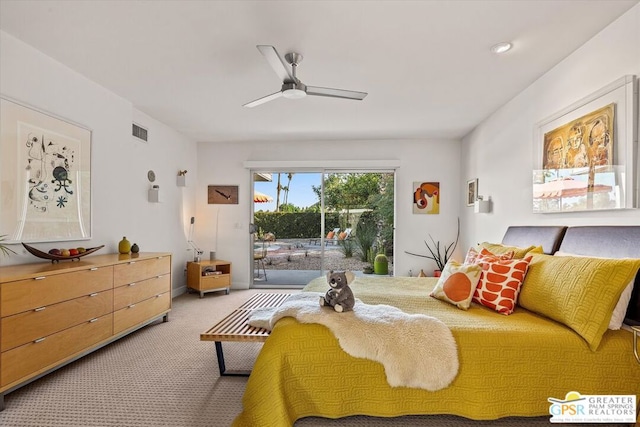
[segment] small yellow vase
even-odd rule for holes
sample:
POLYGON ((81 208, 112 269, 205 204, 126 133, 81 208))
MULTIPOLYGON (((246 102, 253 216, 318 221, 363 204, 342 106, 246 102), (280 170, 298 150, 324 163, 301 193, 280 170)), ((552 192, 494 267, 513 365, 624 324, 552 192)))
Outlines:
POLYGON ((123 237, 123 239, 119 242, 118 249, 120 254, 129 254, 131 249, 131 243, 125 238, 127 237, 123 237))

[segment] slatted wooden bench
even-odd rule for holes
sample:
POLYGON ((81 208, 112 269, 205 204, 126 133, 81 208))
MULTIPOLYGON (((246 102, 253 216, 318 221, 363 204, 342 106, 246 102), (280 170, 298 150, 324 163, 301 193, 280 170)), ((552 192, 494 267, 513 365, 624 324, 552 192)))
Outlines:
POLYGON ((232 371, 226 369, 222 345, 222 341, 239 342, 265 342, 270 333, 267 329, 252 327, 247 323, 252 310, 259 308, 279 307, 291 294, 285 293, 257 293, 239 307, 234 310, 227 316, 208 330, 200 334, 200 341, 214 341, 215 345, 219 368, 221 376, 249 376, 250 371, 242 370, 236 370, 232 371))

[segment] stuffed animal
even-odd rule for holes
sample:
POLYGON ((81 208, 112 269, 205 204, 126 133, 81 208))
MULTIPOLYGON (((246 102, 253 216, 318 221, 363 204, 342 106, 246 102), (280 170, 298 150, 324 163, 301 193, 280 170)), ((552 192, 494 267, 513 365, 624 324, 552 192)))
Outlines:
POLYGON ((354 273, 350 271, 340 272, 335 272, 332 270, 327 273, 327 281, 331 289, 328 290, 325 295, 320 297, 320 305, 333 307, 336 312, 342 312, 352 310, 355 304, 355 298, 352 291, 349 286, 355 278, 354 273))

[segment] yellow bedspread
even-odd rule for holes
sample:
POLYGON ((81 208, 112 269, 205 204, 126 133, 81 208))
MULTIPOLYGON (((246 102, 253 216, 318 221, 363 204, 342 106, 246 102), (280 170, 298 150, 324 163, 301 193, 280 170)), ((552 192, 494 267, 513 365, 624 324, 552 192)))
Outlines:
MULTIPOLYGON (((428 296, 436 281, 431 278, 358 278, 351 286, 357 298, 368 304, 390 304, 408 313, 421 313, 438 318, 449 326, 457 342, 460 365, 458 375, 449 387, 435 392, 403 387, 393 388, 388 385, 382 365, 368 360, 353 358, 345 353, 326 327, 315 324, 301 324, 290 318, 279 320, 257 359, 243 398, 243 411, 234 422, 233 426, 291 426, 297 419, 307 416, 335 418, 360 414, 385 417, 413 414, 453 414, 479 420, 492 419, 508 416, 539 416, 548 414, 550 397, 561 399, 571 390, 584 394, 640 394, 640 369, 633 355, 632 333, 624 330, 606 332, 597 352, 591 351, 585 341, 569 328, 518 307, 512 315, 505 316, 474 303, 467 312, 428 296)), ((327 289, 325 277, 310 282, 304 290, 321 292, 327 289)), ((435 345, 427 341, 414 345, 435 345)))

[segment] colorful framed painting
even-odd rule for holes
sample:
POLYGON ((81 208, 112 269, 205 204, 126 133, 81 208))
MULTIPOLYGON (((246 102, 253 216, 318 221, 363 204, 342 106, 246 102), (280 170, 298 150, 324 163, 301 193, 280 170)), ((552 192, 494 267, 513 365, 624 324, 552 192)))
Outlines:
POLYGON ((478 190, 478 178, 467 181, 467 198, 466 200, 467 206, 473 206, 475 201, 477 200, 478 190))
POLYGON ((440 186, 439 182, 413 182, 413 214, 439 214, 440 198, 440 186))
POLYGON ((615 109, 615 104, 611 103, 570 121, 544 134, 543 151, 543 169, 569 169, 585 167, 608 166, 613 166, 615 109))
POLYGON ((634 125, 638 112, 637 77, 629 75, 619 79, 536 124, 533 148, 533 213, 626 209, 639 207, 640 189, 640 176, 638 172, 638 142, 634 132, 634 125))
POLYGON ((82 240, 91 239, 91 130, 73 122, 2 97, 0 101, 0 219, 0 235, 6 235, 7 242, 37 242, 82 240))

